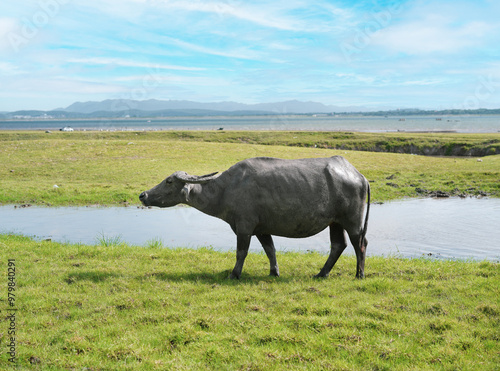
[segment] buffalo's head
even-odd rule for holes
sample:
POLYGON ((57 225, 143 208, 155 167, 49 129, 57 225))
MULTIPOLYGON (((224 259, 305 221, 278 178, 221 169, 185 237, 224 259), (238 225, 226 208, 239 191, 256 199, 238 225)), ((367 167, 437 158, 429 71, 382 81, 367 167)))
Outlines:
POLYGON ((149 190, 142 192, 139 196, 139 200, 146 206, 169 207, 174 206, 180 203, 189 203, 189 194, 192 184, 201 184, 206 183, 217 177, 217 172, 201 176, 188 175, 186 172, 178 171, 169 176, 163 181, 149 190))

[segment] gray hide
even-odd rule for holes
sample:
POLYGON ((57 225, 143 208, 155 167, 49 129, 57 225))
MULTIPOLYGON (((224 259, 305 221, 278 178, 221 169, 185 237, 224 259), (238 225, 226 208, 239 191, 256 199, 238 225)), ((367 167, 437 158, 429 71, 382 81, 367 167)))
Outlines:
POLYGON ((346 231, 355 250, 357 258, 356 277, 363 278, 367 241, 365 237, 370 205, 370 187, 367 179, 340 155, 329 158, 318 158, 290 160, 263 157, 244 160, 236 164, 219 175, 215 173, 203 176, 194 176, 181 172, 176 172, 151 189, 142 193, 139 197, 144 206, 170 207, 182 203, 190 205, 207 214, 220 218, 229 224, 237 237, 237 261, 230 277, 239 279, 252 235, 256 235, 263 247, 270 261, 270 275, 279 276, 279 272, 272 235, 295 238, 310 237, 330 226, 331 251, 326 263, 316 277, 326 277, 347 245, 344 231, 346 231), (363 218, 367 196, 368 197, 366 217, 363 218))

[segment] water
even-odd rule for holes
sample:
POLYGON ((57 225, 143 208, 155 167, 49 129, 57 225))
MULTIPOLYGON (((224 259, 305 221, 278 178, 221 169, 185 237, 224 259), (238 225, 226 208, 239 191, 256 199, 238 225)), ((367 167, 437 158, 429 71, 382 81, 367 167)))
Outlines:
MULTIPOLYGON (((3 205, 0 209, 0 232, 14 232, 43 239, 49 238, 55 241, 91 244, 97 244, 98 237, 119 237, 128 244, 144 246, 154 239, 160 239, 165 246, 173 247, 177 246, 196 248, 202 246, 210 246, 217 250, 235 251, 236 238, 229 226, 221 220, 206 215, 192 208, 182 206, 166 209, 140 209, 133 207, 72 207, 50 208, 39 207, 19 208, 3 205)), ((396 255, 406 257, 428 256, 446 259, 470 259, 500 261, 500 199, 469 199, 412 199, 371 206, 368 233, 368 255, 396 255)), ((316 251, 327 254, 329 250, 328 230, 312 237, 303 239, 292 239, 273 237, 278 251, 316 251)), ((255 236, 251 244, 251 251, 263 251, 255 236)), ((352 254, 353 246, 348 246, 346 252, 352 254)))
POLYGON ((100 119, 78 120, 0 120, 0 130, 58 130, 65 126, 70 126, 77 130, 109 130, 113 131, 128 130, 215 130, 221 128, 228 130, 299 130, 344 131, 380 132, 391 131, 453 131, 467 133, 495 133, 500 131, 500 115, 426 116, 386 117, 344 116, 340 117, 331 116, 280 115, 273 116, 246 116, 192 117, 178 117, 147 119, 100 119))

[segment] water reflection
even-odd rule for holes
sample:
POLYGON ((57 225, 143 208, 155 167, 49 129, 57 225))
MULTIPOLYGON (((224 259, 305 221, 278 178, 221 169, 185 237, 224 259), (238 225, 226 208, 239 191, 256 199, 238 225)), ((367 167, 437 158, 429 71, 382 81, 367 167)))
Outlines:
MULTIPOLYGON (((224 222, 188 207, 178 207, 167 209, 140 209, 133 207, 72 207, 50 208, 39 207, 19 208, 3 205, 0 209, 0 231, 18 233, 44 239, 49 238, 55 241, 96 244, 98 236, 113 237, 120 236, 122 241, 132 245, 145 245, 154 239, 161 240, 165 246, 179 246, 188 247, 211 246, 218 250, 235 250, 235 237, 229 226, 224 222)), ((413 199, 372 206, 367 237, 369 241, 368 255, 386 255, 395 254, 407 257, 416 257, 425 254, 439 258, 484 259, 500 261, 499 243, 500 239, 500 199, 413 199)), ((313 237, 301 239, 274 238, 277 249, 281 251, 306 251, 311 250, 327 253, 329 249, 328 231, 324 231, 313 237)), ((251 251, 262 251, 257 239, 252 238, 251 251)), ((350 245, 345 252, 354 253, 350 245)))

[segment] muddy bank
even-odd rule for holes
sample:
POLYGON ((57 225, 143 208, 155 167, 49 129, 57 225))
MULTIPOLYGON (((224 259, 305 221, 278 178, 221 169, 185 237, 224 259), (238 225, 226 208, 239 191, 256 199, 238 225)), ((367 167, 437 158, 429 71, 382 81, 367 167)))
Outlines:
POLYGON ((415 192, 420 196, 424 196, 434 198, 438 198, 461 197, 459 198, 475 197, 480 198, 489 196, 490 194, 487 192, 482 190, 475 187, 472 187, 462 191, 457 188, 451 191, 434 190, 430 190, 422 188, 416 187, 415 192))
POLYGON ((286 143, 260 143, 257 141, 239 138, 239 143, 250 144, 285 145, 295 147, 322 148, 326 149, 341 150, 363 151, 372 152, 383 152, 403 154, 410 154, 428 156, 468 157, 482 157, 500 154, 500 141, 483 146, 476 146, 472 147, 461 144, 448 144, 431 146, 427 145, 403 144, 396 144, 384 142, 373 145, 364 142, 344 144, 337 145, 331 142, 323 143, 319 142, 313 143, 304 142, 286 143))
MULTIPOLYGON (((500 154, 500 138, 495 134, 480 137, 476 136, 465 137, 455 133, 430 132, 420 133, 405 132, 401 133, 371 133, 347 132, 290 132, 287 136, 283 134, 270 133, 264 136, 253 133, 237 134, 226 133, 224 141, 248 144, 281 145, 301 147, 377 152, 383 152, 429 156, 442 156, 481 157, 500 154)), ((221 139, 213 136, 207 136, 202 140, 209 141, 216 141, 221 139)))
POLYGON ((338 147, 334 146, 327 146, 331 149, 352 150, 360 151, 381 152, 386 152, 404 154, 411 154, 429 156, 440 156, 481 157, 500 154, 500 143, 492 143, 483 147, 471 147, 460 144, 451 144, 431 146, 420 146, 412 144, 396 144, 384 143, 368 147, 360 145, 342 145, 338 147))

